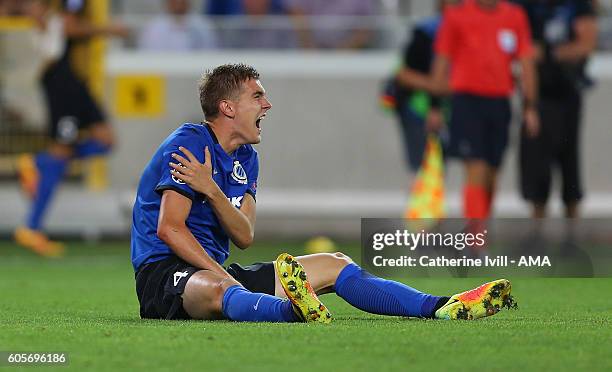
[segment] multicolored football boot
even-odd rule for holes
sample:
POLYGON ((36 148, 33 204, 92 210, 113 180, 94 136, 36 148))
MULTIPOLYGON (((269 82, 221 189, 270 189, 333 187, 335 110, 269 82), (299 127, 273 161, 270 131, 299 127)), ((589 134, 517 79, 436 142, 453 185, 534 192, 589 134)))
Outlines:
POLYGON ((505 279, 501 279, 486 283, 474 289, 461 293, 453 295, 446 304, 435 312, 435 319, 457 320, 455 319, 472 320, 494 315, 505 307, 509 309, 515 309, 519 306, 510 294, 511 290, 511 282, 505 279))
POLYGON ((28 198, 33 199, 36 197, 37 190, 40 176, 33 154, 21 154, 16 160, 15 166, 21 188, 28 198))
POLYGON ((284 253, 279 255, 275 262, 275 269, 280 282, 288 298, 292 303, 297 314, 306 322, 315 322, 327 324, 332 321, 332 317, 329 311, 318 298, 312 287, 308 281, 306 273, 303 266, 289 254, 284 253))

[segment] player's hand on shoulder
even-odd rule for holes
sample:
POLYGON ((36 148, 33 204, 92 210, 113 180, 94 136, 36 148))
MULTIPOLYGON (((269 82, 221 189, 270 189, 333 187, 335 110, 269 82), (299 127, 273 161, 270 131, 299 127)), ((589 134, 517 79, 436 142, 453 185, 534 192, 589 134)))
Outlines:
POLYGON ((183 181, 195 191, 208 196, 216 190, 217 186, 212 177, 213 171, 211 157, 208 147, 205 147, 205 159, 204 163, 200 163, 196 157, 187 149, 183 147, 179 147, 180 151, 185 154, 187 158, 175 153, 171 155, 179 164, 171 162, 168 164, 173 168, 171 171, 175 177, 183 181))

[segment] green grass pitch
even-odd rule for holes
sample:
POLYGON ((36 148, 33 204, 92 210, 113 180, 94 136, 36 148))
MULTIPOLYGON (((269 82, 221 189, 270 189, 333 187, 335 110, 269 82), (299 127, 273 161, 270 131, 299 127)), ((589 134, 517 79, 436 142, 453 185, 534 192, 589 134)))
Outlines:
MULTIPOLYGON (((71 364, 59 370, 221 370, 362 371, 443 370, 612 370, 612 298, 612 279, 513 279, 513 293, 519 301, 519 310, 502 312, 496 316, 472 322, 463 321, 451 322, 376 316, 352 308, 334 295, 322 296, 323 300, 333 312, 336 321, 330 326, 299 324, 269 324, 187 321, 155 321, 139 319, 132 269, 129 260, 129 242, 92 245, 71 242, 68 256, 60 260, 43 260, 8 243, 0 243, 0 351, 41 352, 59 351, 68 353, 71 364)), ((403 280, 416 288, 436 294, 450 294, 479 285, 484 279, 446 279, 416 278, 403 280)), ((299 255, 302 249, 300 244, 260 244, 232 257, 233 261, 248 263, 257 260, 270 260, 283 250, 299 255)), ((358 254, 357 245, 344 245, 339 248, 353 255, 358 254)))

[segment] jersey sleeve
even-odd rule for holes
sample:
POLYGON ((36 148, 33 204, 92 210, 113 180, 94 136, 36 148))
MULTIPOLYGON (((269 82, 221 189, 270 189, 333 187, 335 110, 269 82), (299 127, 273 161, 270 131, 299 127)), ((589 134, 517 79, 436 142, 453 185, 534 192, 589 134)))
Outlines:
POLYGON ((256 200, 257 186, 259 169, 258 154, 254 151, 251 161, 249 162, 249 166, 247 172, 247 188, 246 193, 250 194, 256 200))
POLYGON ((454 47, 457 43, 456 37, 458 33, 456 29, 456 22, 453 10, 445 10, 444 14, 442 18, 441 24, 434 43, 434 49, 436 54, 443 56, 447 58, 452 58, 454 47))
POLYGON ((516 8, 518 25, 517 34, 518 34, 517 39, 518 39, 517 58, 522 58, 529 57, 533 56, 533 47, 531 35, 531 29, 526 12, 521 8, 517 6, 516 8))
POLYGON ((154 190, 160 194, 161 194, 166 190, 173 190, 192 200, 195 198, 196 192, 184 182, 178 178, 175 177, 169 164, 170 162, 177 163, 177 161, 171 155, 175 153, 187 158, 185 154, 180 151, 179 148, 181 146, 188 149, 200 162, 204 163, 204 147, 196 140, 192 137, 184 136, 179 135, 167 143, 163 150, 161 163, 160 178, 154 190))

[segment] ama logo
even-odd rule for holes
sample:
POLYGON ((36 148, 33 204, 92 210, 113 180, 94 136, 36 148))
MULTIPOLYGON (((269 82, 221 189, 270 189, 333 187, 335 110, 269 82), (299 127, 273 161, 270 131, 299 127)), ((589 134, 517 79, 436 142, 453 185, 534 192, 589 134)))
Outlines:
POLYGON ((236 160, 234 163, 232 172, 231 177, 237 182, 241 184, 247 184, 247 176, 245 171, 241 164, 236 160))

